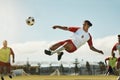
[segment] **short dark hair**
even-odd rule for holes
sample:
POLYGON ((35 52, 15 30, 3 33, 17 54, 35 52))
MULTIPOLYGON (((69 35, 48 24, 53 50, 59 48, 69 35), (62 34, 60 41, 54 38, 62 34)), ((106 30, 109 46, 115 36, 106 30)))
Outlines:
POLYGON ((89 26, 92 26, 92 24, 89 20, 85 20, 86 24, 87 22, 89 26))
POLYGON ((120 34, 118 36, 120 39, 120 34))

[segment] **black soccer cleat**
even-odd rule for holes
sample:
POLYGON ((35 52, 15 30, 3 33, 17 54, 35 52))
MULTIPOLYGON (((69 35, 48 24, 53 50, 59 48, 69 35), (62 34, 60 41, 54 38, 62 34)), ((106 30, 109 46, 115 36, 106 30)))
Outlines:
POLYGON ((4 80, 4 77, 1 77, 1 80, 4 80))
POLYGON ((12 79, 12 76, 10 74, 9 77, 10 78, 12 79))
POLYGON ((50 56, 51 54, 52 56, 51 51, 48 50, 44 50, 44 52, 45 54, 50 56))
POLYGON ((62 51, 58 56, 58 61, 60 61, 64 53, 62 51))

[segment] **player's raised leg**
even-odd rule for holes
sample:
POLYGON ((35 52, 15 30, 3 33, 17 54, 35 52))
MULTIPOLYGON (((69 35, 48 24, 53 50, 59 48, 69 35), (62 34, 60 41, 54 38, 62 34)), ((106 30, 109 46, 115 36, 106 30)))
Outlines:
POLYGON ((63 47, 66 43, 67 45, 67 40, 63 41, 62 41, 55 44, 50 47, 49 50, 45 50, 45 54, 49 55, 53 55, 52 54, 61 52, 61 51, 66 49, 63 47))
POLYGON ((60 42, 56 44, 51 47, 50 46, 50 50, 45 50, 45 54, 50 55, 55 54, 53 53, 58 53, 58 60, 60 60, 63 54, 63 52, 61 51, 65 50, 70 53, 74 52, 77 48, 75 46, 71 40, 66 40, 61 42, 60 42))

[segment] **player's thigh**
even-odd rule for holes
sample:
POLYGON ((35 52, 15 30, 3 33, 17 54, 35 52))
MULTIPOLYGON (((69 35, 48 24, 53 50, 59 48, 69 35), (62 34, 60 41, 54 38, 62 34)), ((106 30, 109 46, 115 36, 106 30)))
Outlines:
POLYGON ((68 43, 65 45, 64 46, 66 50, 71 50, 74 46, 70 43, 68 43))
POLYGON ((73 43, 71 42, 73 41, 68 41, 67 44, 64 45, 65 50, 70 53, 74 52, 76 49, 77 51, 77 49, 73 43))
POLYGON ((66 39, 65 41, 61 41, 52 45, 50 48, 51 50, 55 50, 56 49, 62 45, 66 43, 66 39))
POLYGON ((57 43, 56 43, 49 48, 52 50, 54 50, 63 45, 63 46, 68 43, 69 43, 69 40, 63 40, 65 41, 61 41, 57 43))
POLYGON ((0 73, 4 73, 5 65, 7 65, 3 62, 0 62, 0 73))

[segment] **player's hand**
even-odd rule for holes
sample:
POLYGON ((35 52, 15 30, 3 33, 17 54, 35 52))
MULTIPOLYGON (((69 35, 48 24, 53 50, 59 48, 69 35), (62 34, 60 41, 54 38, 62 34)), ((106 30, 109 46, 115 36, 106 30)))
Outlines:
POLYGON ((57 27, 58 26, 53 26, 53 29, 56 29, 57 27))
POLYGON ((100 50, 99 53, 104 54, 103 51, 100 50))
POLYGON ((54 25, 56 26, 53 26, 53 30, 54 29, 58 28, 58 25, 54 25))

